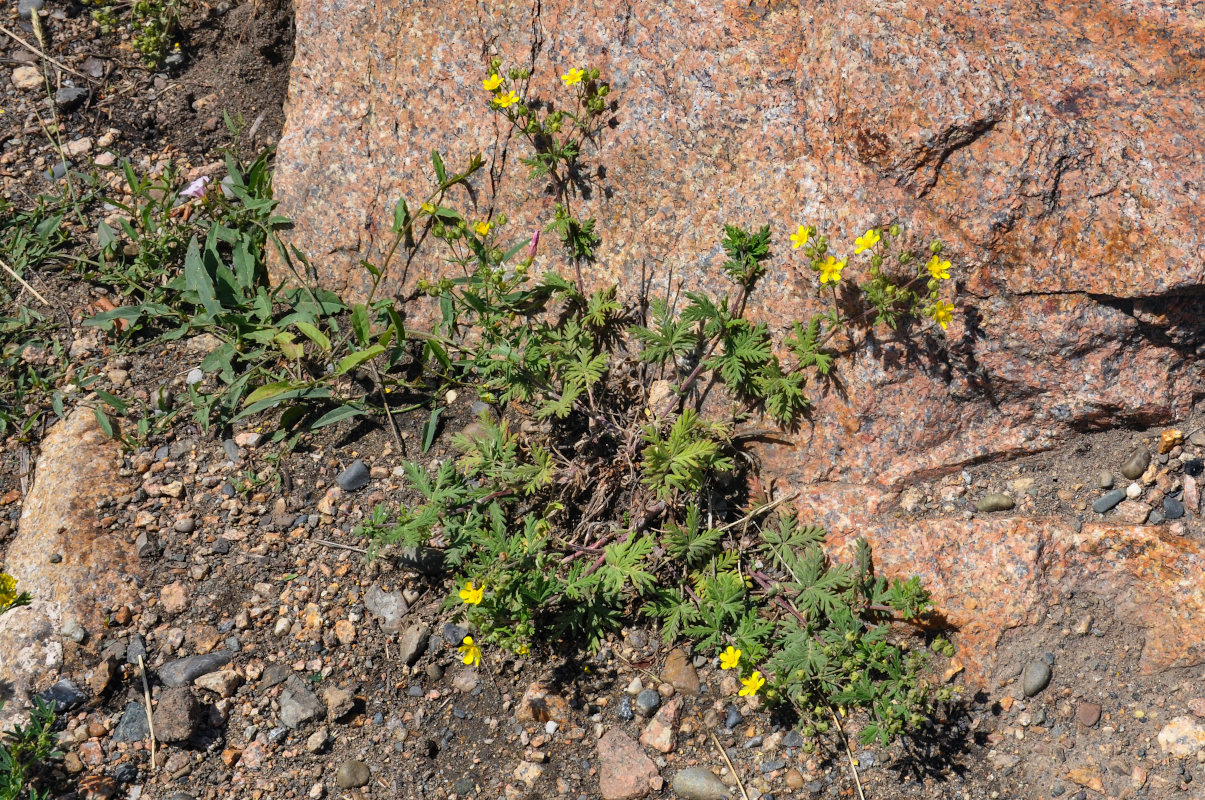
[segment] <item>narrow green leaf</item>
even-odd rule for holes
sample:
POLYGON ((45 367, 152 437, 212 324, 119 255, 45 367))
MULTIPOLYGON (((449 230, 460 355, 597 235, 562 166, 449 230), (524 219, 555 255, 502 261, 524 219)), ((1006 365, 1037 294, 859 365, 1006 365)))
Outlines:
POLYGON ((357 303, 353 308, 351 319, 352 326, 355 337, 357 341, 362 347, 367 345, 370 339, 370 325, 366 305, 357 303))
POLYGON ((437 150, 433 149, 431 152, 433 166, 437 177, 440 183, 443 184, 447 182, 447 177, 446 168, 442 158, 437 150))
POLYGON ((336 367, 336 374, 340 375, 344 374, 358 366, 385 352, 385 348, 378 344, 353 353, 343 358, 336 367))
POLYGON ((313 324, 309 322, 299 320, 292 323, 297 327, 300 332, 320 347, 325 352, 331 352, 331 343, 328 337, 324 334, 313 324))
POLYGON ((326 413, 309 426, 311 430, 316 430, 335 423, 357 416, 366 415, 369 413, 367 410, 350 405, 342 405, 326 413))
POLYGON ((424 425, 422 429, 422 452, 425 453, 430 449, 438 429, 438 421, 440 416, 446 408, 441 406, 433 410, 428 420, 424 425))

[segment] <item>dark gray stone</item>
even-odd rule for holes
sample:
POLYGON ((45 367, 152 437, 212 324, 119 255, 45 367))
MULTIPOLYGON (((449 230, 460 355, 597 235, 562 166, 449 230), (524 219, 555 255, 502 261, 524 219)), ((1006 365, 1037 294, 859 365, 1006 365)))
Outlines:
POLYGON ((1170 497, 1165 497, 1163 501, 1163 515, 1165 519, 1172 520, 1179 519, 1184 516, 1185 508, 1183 504, 1177 499, 1170 497))
POLYGON ((186 686, 165 689, 161 694, 154 712, 154 723, 156 738, 162 741, 174 743, 188 742, 196 731, 201 719, 201 706, 186 686))
POLYGON ((634 706, 637 713, 646 718, 652 716, 660 706, 661 702, 660 694, 656 690, 648 689, 644 689, 637 695, 634 706))
POLYGON ((634 717, 634 713, 632 707, 631 698, 626 694, 621 697, 620 704, 617 713, 619 718, 623 721, 631 721, 634 717))
POLYGON ((459 646, 463 639, 470 634, 469 628, 450 623, 445 623, 441 632, 443 639, 450 644, 454 646, 459 646))
POLYGON ((237 444, 233 439, 227 438, 222 443, 225 455, 232 461, 237 461, 240 456, 240 450, 237 444))
POLYGON ((399 652, 398 657, 401 662, 410 667, 420 658, 427 648, 430 630, 426 625, 414 625, 406 630, 399 642, 399 652))
POLYGON ((41 10, 44 6, 44 0, 18 0, 18 11, 19 15, 22 20, 30 20, 35 13, 41 10))
POLYGON ((1116 489, 1106 493, 1097 499, 1092 504, 1092 508, 1096 513, 1103 514, 1115 507, 1127 497, 1124 489, 1116 489))
POLYGON ((141 635, 137 633, 131 633, 126 648, 125 659, 127 663, 136 666, 138 665, 140 655, 145 662, 147 655, 145 643, 141 635))
POLYGON ((730 705, 727 710, 725 722, 725 727, 730 730, 741 724, 743 717, 738 708, 734 705, 730 705))
POLYGON ((444 551, 426 547, 407 547, 400 550, 396 557, 397 562, 400 567, 412 570, 421 574, 434 577, 440 576, 444 570, 444 551))
POLYGON ((217 670, 229 663, 231 659, 231 653, 224 651, 216 651, 211 653, 193 656, 171 662, 159 669, 159 677, 163 684, 169 687, 178 687, 187 685, 193 682, 196 678, 217 670))
POLYGON ((43 692, 40 692, 37 696, 47 702, 54 702, 56 711, 60 712, 72 710, 87 701, 87 695, 83 693, 75 683, 68 679, 62 679, 43 692))
POLYGON ((370 470, 361 459, 357 459, 342 472, 336 479, 337 486, 346 491, 354 491, 364 487, 368 484, 370 477, 370 470))
POLYGON ((71 111, 78 107, 88 95, 88 90, 83 88, 65 86, 55 91, 54 96, 54 102, 62 111, 71 111))
POLYGON ((1023 692, 1026 697, 1031 697, 1039 693, 1048 686, 1052 676, 1051 666, 1044 661, 1033 661, 1028 663, 1022 671, 1021 680, 1023 692))
POLYGON ((113 730, 112 737, 114 742, 128 742, 141 741, 147 738, 149 734, 149 728, 144 705, 136 700, 128 703, 121 719, 113 730))

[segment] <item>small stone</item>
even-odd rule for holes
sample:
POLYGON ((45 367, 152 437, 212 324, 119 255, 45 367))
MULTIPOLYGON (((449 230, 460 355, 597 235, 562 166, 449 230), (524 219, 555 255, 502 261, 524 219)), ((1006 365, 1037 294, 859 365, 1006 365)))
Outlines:
POLYGON ((1126 487, 1125 492, 1126 497, 1130 499, 1137 499, 1141 496, 1143 491, 1141 484, 1135 482, 1126 487))
POLYGON ((200 721, 201 713, 200 705, 187 687, 167 688, 162 692, 154 712, 154 726, 156 737, 162 741, 177 743, 187 742, 196 731, 200 721))
POLYGON ((101 659, 88 678, 88 685, 93 694, 98 696, 105 693, 118 673, 118 663, 116 657, 109 655, 101 659))
POLYGON ((44 0, 18 0, 18 12, 21 19, 26 20, 30 20, 32 16, 43 8, 44 4, 44 0))
POLYGON ((1128 499, 1118 505, 1115 515, 1115 520, 1122 524, 1139 525, 1145 522, 1150 514, 1151 510, 1149 506, 1139 501, 1128 499))
MULTIPOLYGON (((671 787, 674 793, 683 800, 727 800, 730 796, 728 786, 710 770, 700 767, 692 767, 678 771, 672 778, 671 787)), ((798 784, 802 787, 802 775, 798 784)))
POLYGON ((725 727, 730 730, 740 725, 743 720, 743 717, 738 708, 734 705, 730 705, 727 710, 725 721, 725 727))
POLYGON ((187 595, 183 586, 178 580, 163 587, 160 592, 160 596, 161 606, 165 612, 171 615, 175 615, 181 612, 187 606, 187 595))
POLYGON ((427 626, 422 624, 409 627, 402 636, 399 642, 399 660, 408 666, 413 666, 426 650, 428 645, 430 630, 427 626))
POLYGON ((644 690, 644 686, 640 677, 634 677, 625 689, 625 691, 629 696, 634 697, 644 690))
POLYGON ((1175 448, 1181 445, 1185 439, 1182 431, 1178 429, 1169 429, 1161 432, 1159 443, 1157 447, 1158 453, 1162 455, 1168 454, 1175 448))
POLYGON ((1133 452, 1121 468, 1122 473, 1128 480, 1136 480, 1142 476, 1150 464, 1151 456, 1149 452, 1144 448, 1139 448, 1133 452))
POLYGON ((229 663, 232 655, 226 651, 216 651, 210 653, 193 656, 168 663, 159 669, 158 674, 162 683, 169 687, 179 687, 191 683, 201 676, 219 669, 229 663))
POLYGON ((527 761, 522 761, 516 768, 513 774, 516 779, 521 781, 530 789, 542 775, 546 768, 544 765, 527 761))
POLYGON ((204 379, 204 372, 199 368, 193 368, 186 374, 186 384, 190 386, 201 383, 204 379))
POLYGON ((463 669, 458 672, 453 679, 452 684, 453 688, 463 693, 470 693, 475 689, 478 683, 478 676, 476 670, 472 669, 463 669))
POLYGON ((1094 501, 1093 500, 1092 507, 1093 511, 1099 514, 1104 514, 1126 499, 1126 491, 1121 489, 1111 490, 1094 501))
POLYGON ((1086 636, 1091 630, 1094 619, 1093 615, 1089 613, 1082 617, 1077 623, 1074 629, 1075 633, 1080 636, 1086 636))
POLYGON ((625 695, 621 698, 617 713, 618 718, 623 721, 631 721, 634 717, 634 710, 633 712, 631 697, 625 695))
POLYGON ((57 712, 69 711, 81 705, 86 701, 87 697, 74 682, 68 679, 61 679, 43 692, 37 693, 39 698, 48 703, 53 702, 57 712))
POLYGON ((635 800, 646 796, 650 790, 650 781, 659 775, 656 766, 637 743, 621 730, 611 728, 598 741, 600 793, 605 800, 635 800))
POLYGON ((659 693, 651 689, 645 689, 640 692, 635 701, 634 707, 636 712, 641 716, 646 718, 652 716, 657 710, 661 703, 661 698, 659 693))
POLYGON ((1184 716, 1175 718, 1162 729, 1158 735, 1158 741, 1162 750, 1178 758, 1183 758, 1194 755, 1205 748, 1205 725, 1195 721, 1191 717, 1184 716))
POLYGON ((648 724, 640 737, 639 743, 647 747, 651 747, 663 753, 669 753, 675 748, 676 736, 675 726, 681 705, 681 698, 675 698, 665 705, 648 724))
POLYGON ((336 479, 337 485, 345 491, 354 491, 366 486, 370 478, 370 470, 361 459, 357 459, 342 472, 336 479))
POLYGON ((563 724, 567 722, 569 717, 568 703, 564 698, 552 691, 544 684, 540 682, 532 682, 526 689, 516 708, 516 719, 521 722, 552 722, 563 724))
POLYGON ((667 657, 661 676, 662 681, 670 684, 678 691, 691 696, 698 696, 700 689, 700 681, 696 670, 685 651, 679 648, 671 651, 667 657))
POLYGON ((976 509, 981 512, 988 513, 1011 510, 1015 507, 1015 503, 1012 497, 1006 494, 998 493, 989 493, 980 498, 976 504, 976 509))
POLYGON ((332 686, 325 689, 322 694, 323 700, 326 706, 328 717, 334 720, 338 720, 351 713, 354 708, 355 700, 353 692, 332 686))
POLYGON ((240 457, 239 447, 233 439, 223 439, 223 450, 228 459, 237 462, 240 457))
POLYGON ((1078 723, 1086 727, 1093 727, 1098 723, 1101 717, 1102 709, 1100 704, 1089 702, 1082 702, 1077 705, 1076 712, 1076 719, 1078 723))
POLYGON ((93 147, 93 140, 89 137, 83 137, 78 139, 67 142, 63 147, 64 151, 68 156, 77 157, 85 155, 91 151, 93 147))
POLYGON ((174 522, 173 529, 179 533, 191 533, 195 528, 195 519, 191 517, 184 517, 174 522))
POLYGON ((399 567, 411 570, 430 577, 437 577, 443 574, 444 568, 444 554, 442 550, 428 547, 406 547, 398 551, 396 555, 396 561, 399 567))
POLYGON ((340 788, 347 789, 358 788, 367 785, 372 776, 368 765, 363 762, 352 759, 346 759, 338 768, 336 774, 336 783, 340 788))
POLYGON ((1112 472, 1107 470, 1103 470, 1097 473, 1097 484, 1100 489, 1112 489, 1114 485, 1114 478, 1112 472))
POLYGON ((139 558, 146 559, 150 559, 155 557, 159 554, 158 540, 146 531, 142 531, 137 536, 135 542, 135 550, 139 558))
POLYGON ((400 591, 388 592, 381 589, 379 585, 374 584, 365 594, 364 599, 365 607, 378 621, 383 632, 390 634, 397 633, 402 630, 403 618, 410 611, 400 591))
POLYGON ((356 637, 356 629, 353 623, 346 619, 339 619, 334 626, 334 633, 338 641, 345 646, 352 644, 356 637))
POLYGON ((12 74, 12 82, 15 88, 22 90, 28 90, 40 87, 43 83, 43 78, 41 72, 38 68, 31 66, 22 66, 16 68, 12 74))
POLYGON ((281 724, 290 729, 296 729, 311 722, 323 719, 326 712, 324 707, 315 694, 311 691, 299 680, 291 677, 279 700, 280 710, 279 716, 281 724))
POLYGON ((1185 507, 1180 501, 1172 497, 1166 497, 1163 499, 1162 510, 1163 517, 1168 520, 1174 520, 1182 518, 1185 512, 1185 507))
POLYGON ((324 727, 319 729, 309 736, 306 741, 306 750, 315 754, 320 752, 326 747, 330 740, 330 736, 327 729, 324 727))
POLYGON ((253 431, 242 431, 234 435, 234 443, 240 447, 255 448, 263 441, 263 434, 253 431))
POLYGON ((221 670, 202 675, 195 679, 194 684, 198 687, 216 693, 223 698, 232 696, 237 689, 242 685, 243 679, 236 670, 221 670))
POLYGON ((1046 688, 1051 680, 1052 674, 1050 666, 1044 661, 1030 661, 1022 671, 1021 680, 1023 693, 1027 697, 1032 697, 1046 688))
POLYGON ((83 88, 77 87, 64 86, 55 91, 54 96, 54 102, 62 111, 71 111, 78 107, 88 95, 88 90, 83 88))

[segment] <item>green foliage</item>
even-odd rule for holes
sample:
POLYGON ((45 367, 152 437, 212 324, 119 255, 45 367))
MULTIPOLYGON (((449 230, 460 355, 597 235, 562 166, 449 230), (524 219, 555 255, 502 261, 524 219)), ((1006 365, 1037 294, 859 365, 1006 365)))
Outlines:
POLYGON ((40 791, 33 786, 34 779, 46 761, 59 755, 55 750, 55 739, 53 728, 56 717, 53 706, 35 697, 28 724, 14 726, 13 730, 0 736, 0 800, 47 800, 54 795, 49 791, 40 791))

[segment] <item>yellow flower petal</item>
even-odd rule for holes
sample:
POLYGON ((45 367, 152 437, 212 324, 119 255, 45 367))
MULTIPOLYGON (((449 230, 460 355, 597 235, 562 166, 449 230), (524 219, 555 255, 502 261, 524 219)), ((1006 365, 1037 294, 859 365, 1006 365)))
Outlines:
POLYGON ((810 231, 806 226, 800 225, 795 233, 790 236, 790 240, 792 244, 793 249, 798 249, 803 246, 806 245, 810 237, 810 231))
POLYGON ((499 74, 495 73, 483 80, 483 87, 489 91, 495 91, 502 83, 503 79, 499 74))
POLYGON ((572 68, 566 73, 560 77, 566 86, 571 86, 580 83, 585 73, 582 69, 572 68))
POLYGON ((876 229, 869 229, 863 236, 859 237, 855 240, 855 254, 859 254, 872 247, 880 241, 881 237, 876 229))
POLYGON ((720 663, 721 669, 726 670, 736 668, 739 664, 742 654, 742 650, 730 646, 720 655, 720 663))

